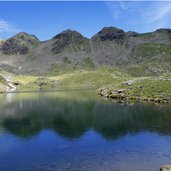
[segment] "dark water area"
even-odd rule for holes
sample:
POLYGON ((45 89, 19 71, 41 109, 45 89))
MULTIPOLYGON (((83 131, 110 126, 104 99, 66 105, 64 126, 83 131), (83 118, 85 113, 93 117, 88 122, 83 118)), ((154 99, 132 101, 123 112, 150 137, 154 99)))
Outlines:
POLYGON ((0 96, 0 171, 75 171, 150 171, 159 171, 160 166, 166 164, 171 164, 171 105, 141 104, 121 104, 98 97, 93 90, 73 90, 71 91, 33 92, 13 93, 4 94, 0 96))

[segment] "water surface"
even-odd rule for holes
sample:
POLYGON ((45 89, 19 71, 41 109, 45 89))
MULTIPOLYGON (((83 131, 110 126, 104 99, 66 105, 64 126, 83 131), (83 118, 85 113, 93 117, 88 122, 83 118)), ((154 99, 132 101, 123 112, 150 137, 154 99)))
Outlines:
POLYGON ((9 93, 0 96, 0 171, 44 171, 63 170, 78 171, 82 170, 89 171, 148 171, 158 171, 160 166, 166 164, 171 164, 171 106, 148 104, 120 104, 103 99, 95 95, 94 91, 88 90, 66 91, 9 93))

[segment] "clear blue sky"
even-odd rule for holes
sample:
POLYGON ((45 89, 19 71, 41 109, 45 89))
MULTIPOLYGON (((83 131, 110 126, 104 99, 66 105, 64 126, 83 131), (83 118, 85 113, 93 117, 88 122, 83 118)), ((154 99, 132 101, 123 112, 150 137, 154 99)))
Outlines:
POLYGON ((0 39, 5 39, 22 31, 30 33, 35 35, 41 40, 45 40, 51 38, 60 32, 66 29, 73 29, 79 31, 83 35, 87 37, 91 37, 101 29, 106 26, 113 26, 118 27, 126 31, 133 30, 139 32, 145 32, 152 31, 158 28, 165 27, 171 27, 171 2, 127 2, 117 1, 115 2, 0 2, 0 39))

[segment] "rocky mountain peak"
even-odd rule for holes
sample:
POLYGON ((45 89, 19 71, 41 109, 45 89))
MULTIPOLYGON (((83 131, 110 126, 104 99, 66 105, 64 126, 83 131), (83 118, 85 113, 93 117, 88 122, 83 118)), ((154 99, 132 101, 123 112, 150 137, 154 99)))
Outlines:
MULTIPOLYGON (((105 27, 90 39, 92 40, 87 39, 78 32, 74 30, 66 30, 58 34, 54 37, 47 41, 41 42, 33 35, 28 34, 23 32, 16 35, 4 41, 0 42, 0 60, 5 63, 10 59, 10 65, 12 65, 12 68, 15 67, 25 66, 23 70, 16 72, 21 72, 32 73, 36 72, 39 73, 50 70, 58 70, 62 64, 69 66, 72 68, 79 66, 82 68, 89 66, 93 66, 97 67, 102 66, 112 66, 135 65, 145 65, 153 62, 158 65, 163 63, 164 69, 167 69, 169 73, 170 71, 171 51, 170 53, 171 46, 171 29, 159 29, 153 32, 142 33, 130 32, 125 32, 121 29, 114 27, 105 27), (165 64, 168 65, 165 68, 165 64), (13 56, 11 59, 11 54, 13 56)), ((158 72, 158 70, 152 69, 148 72, 158 72)))
POLYGON ((105 27, 100 31, 99 31, 96 35, 91 38, 95 40, 98 39, 100 39, 102 41, 108 41, 106 40, 110 41, 114 41, 118 43, 120 43, 125 37, 125 32, 121 29, 119 29, 115 27, 105 27))
POLYGON ((53 46, 52 50, 50 50, 54 53, 60 53, 62 49, 63 49, 72 44, 72 45, 84 43, 83 42, 88 39, 84 37, 78 32, 77 31, 68 29, 69 30, 66 30, 58 34, 54 37, 53 38, 54 42, 52 46, 53 46))
POLYGON ((165 28, 160 28, 162 29, 157 29, 156 32, 159 33, 171 33, 171 29, 165 28))
POLYGON ((0 51, 5 54, 18 54, 16 53, 23 54, 27 54, 31 48, 39 42, 38 38, 36 36, 28 34, 24 32, 22 32, 8 39, 1 44, 0 51))
POLYGON ((83 37, 80 33, 74 30, 68 29, 58 34, 54 37, 52 38, 54 39, 65 38, 72 39, 74 37, 83 37))
POLYGON ((20 33, 13 37, 14 38, 22 40, 31 44, 33 44, 38 41, 40 40, 34 35, 23 32, 20 32, 20 33))

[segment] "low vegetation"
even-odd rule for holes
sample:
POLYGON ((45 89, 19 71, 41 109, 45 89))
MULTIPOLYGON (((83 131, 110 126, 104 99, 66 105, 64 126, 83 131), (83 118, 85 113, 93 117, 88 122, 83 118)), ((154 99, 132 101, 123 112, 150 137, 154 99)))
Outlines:
POLYGON ((158 77, 140 77, 134 78, 130 80, 126 80, 123 82, 119 82, 116 84, 112 84, 105 86, 101 87, 98 91, 98 94, 110 98, 123 100, 128 100, 133 101, 131 100, 142 101, 150 101, 162 103, 167 103, 171 102, 171 77, 167 75, 164 76, 158 77))
POLYGON ((2 93, 6 91, 7 89, 7 85, 3 77, 2 76, 1 74, 0 77, 0 93, 2 93))
MULTIPOLYGON (((37 76, 15 75, 11 75, 14 85, 16 85, 19 90, 44 89, 42 90, 53 89, 61 89, 70 88, 68 89, 77 88, 91 88, 98 89, 98 94, 105 97, 123 100, 151 101, 160 102, 166 103, 171 101, 171 75, 168 73, 163 74, 160 76, 136 77, 131 76, 128 72, 125 72, 121 69, 114 67, 102 67, 97 69, 83 70, 71 70, 70 73, 68 69, 66 73, 59 73, 58 71, 58 75, 50 75, 49 73, 45 76, 37 76)), ((1 76, 0 85, 2 90, 6 89, 6 84, 4 79, 1 76)), ((8 75, 8 73, 5 74, 8 75)))
POLYGON ((117 68, 111 67, 104 67, 94 70, 88 70, 90 71, 84 70, 72 70, 72 72, 68 72, 64 74, 62 73, 57 76, 49 75, 49 74, 45 76, 24 76, 22 75, 14 76, 14 82, 15 82, 19 85, 21 89, 26 88, 39 88, 43 89, 67 87, 73 88, 90 87, 99 87, 108 84, 120 81, 122 81, 126 78, 127 78, 131 77, 128 74, 117 68))

